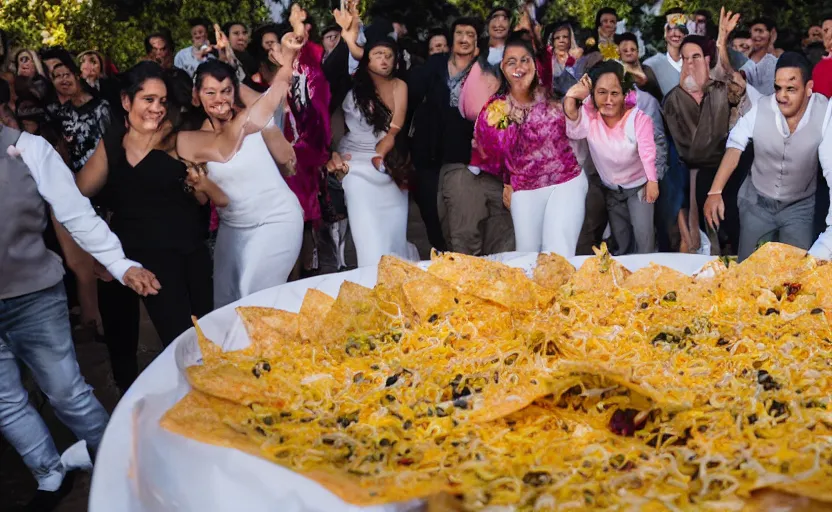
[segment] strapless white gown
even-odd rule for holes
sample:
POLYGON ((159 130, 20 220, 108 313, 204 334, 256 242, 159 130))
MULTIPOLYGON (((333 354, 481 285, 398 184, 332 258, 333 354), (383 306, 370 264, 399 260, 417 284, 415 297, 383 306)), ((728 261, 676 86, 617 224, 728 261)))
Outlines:
POLYGON ((356 104, 351 90, 342 104, 346 124, 349 131, 340 141, 339 153, 351 155, 348 173, 343 180, 349 223, 355 245, 359 267, 376 265, 383 255, 392 255, 415 261, 419 259, 417 249, 406 239, 409 206, 408 201, 408 192, 399 188, 390 176, 377 170, 370 160, 376 156, 375 146, 385 134, 375 135, 371 126, 366 122, 356 104))
POLYGON ((208 162, 209 177, 229 196, 228 207, 217 209, 220 223, 214 255, 214 306, 218 308, 258 291, 285 283, 299 256, 303 234, 303 211, 297 198, 285 182, 265 143, 260 132, 246 136, 239 152, 227 163, 208 162))

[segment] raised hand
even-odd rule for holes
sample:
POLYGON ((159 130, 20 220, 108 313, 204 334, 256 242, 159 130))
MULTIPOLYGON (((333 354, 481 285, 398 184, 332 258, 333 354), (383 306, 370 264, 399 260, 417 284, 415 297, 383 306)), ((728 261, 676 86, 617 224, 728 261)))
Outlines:
POLYGON ((585 74, 581 79, 566 92, 566 97, 572 98, 580 102, 584 101, 591 93, 592 82, 588 75, 585 74))
POLYGON ((216 42, 215 49, 222 51, 229 47, 229 42, 227 37, 225 33, 223 32, 218 24, 214 24, 215 38, 216 42))
POLYGON ((740 20, 740 13, 734 13, 731 11, 726 11, 724 7, 722 7, 720 13, 718 44, 727 44, 728 37, 736 28, 740 20))
POLYGON ((305 28, 304 23, 307 18, 307 13, 299 4, 295 3, 291 7, 288 21, 294 30, 296 34, 301 35, 301 34, 305 35, 305 28))
POLYGON ((161 289, 161 285, 153 273, 143 268, 137 267, 130 267, 125 273, 123 277, 123 281, 125 285, 133 290, 141 296, 156 295, 161 289))
POLYGON ((343 32, 349 32, 354 23, 354 19, 349 11, 339 9, 335 9, 332 13, 337 25, 341 28, 343 32))

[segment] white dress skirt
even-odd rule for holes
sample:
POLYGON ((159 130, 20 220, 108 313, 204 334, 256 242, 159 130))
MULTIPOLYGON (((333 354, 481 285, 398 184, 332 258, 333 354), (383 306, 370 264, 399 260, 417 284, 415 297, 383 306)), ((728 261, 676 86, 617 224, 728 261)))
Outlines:
POLYGON ((260 132, 246 136, 239 152, 227 163, 208 162, 209 177, 222 189, 229 199, 228 207, 217 208, 220 223, 214 255, 214 307, 219 308, 258 291, 285 283, 297 261, 301 248, 303 233, 303 211, 297 198, 285 182, 260 132))
POLYGON ((352 155, 349 161, 349 171, 343 180, 349 223, 355 245, 359 267, 376 265, 383 255, 392 255, 415 261, 419 258, 416 248, 406 239, 409 207, 407 190, 401 190, 388 174, 378 171, 373 165, 371 159, 377 155, 374 147, 385 134, 375 135, 356 105, 352 90, 343 102, 344 117, 349 132, 340 140, 339 153, 352 155))

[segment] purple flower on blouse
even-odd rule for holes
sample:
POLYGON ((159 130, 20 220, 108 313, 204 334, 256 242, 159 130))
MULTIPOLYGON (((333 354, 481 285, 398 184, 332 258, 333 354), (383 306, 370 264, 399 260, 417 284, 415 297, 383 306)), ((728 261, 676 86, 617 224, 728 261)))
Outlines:
POLYGON ((569 181, 580 174, 581 168, 574 154, 566 132, 565 115, 560 107, 541 97, 527 115, 524 124, 511 123, 505 130, 488 125, 486 112, 488 105, 497 100, 504 100, 505 96, 497 95, 492 98, 478 117, 475 134, 476 142, 475 154, 479 151, 482 160, 472 159, 472 165, 477 165, 484 171, 508 180, 514 190, 533 190, 569 181))

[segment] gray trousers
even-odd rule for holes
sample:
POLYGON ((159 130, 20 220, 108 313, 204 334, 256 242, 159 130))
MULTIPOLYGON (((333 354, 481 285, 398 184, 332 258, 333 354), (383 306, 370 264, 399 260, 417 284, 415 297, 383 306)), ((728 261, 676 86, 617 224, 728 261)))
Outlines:
POLYGON ((814 241, 814 225, 815 195, 793 202, 783 202, 762 195, 754 186, 749 175, 741 186, 738 197, 738 206, 740 221, 740 236, 738 252, 738 261, 743 261, 755 251, 761 239, 771 240, 771 235, 776 235, 776 240, 782 243, 808 250, 814 241))
POLYGON ((651 253, 656 251, 654 224, 654 204, 648 203, 641 199, 645 185, 630 189, 604 187, 604 193, 611 231, 619 248, 614 255, 651 253))
POLYGON ((438 197, 438 210, 444 236, 450 251, 476 256, 514 251, 515 246, 515 237, 510 211, 504 207, 502 199, 503 183, 494 176, 483 172, 478 175, 473 175, 465 164, 444 164, 440 171, 438 197))

